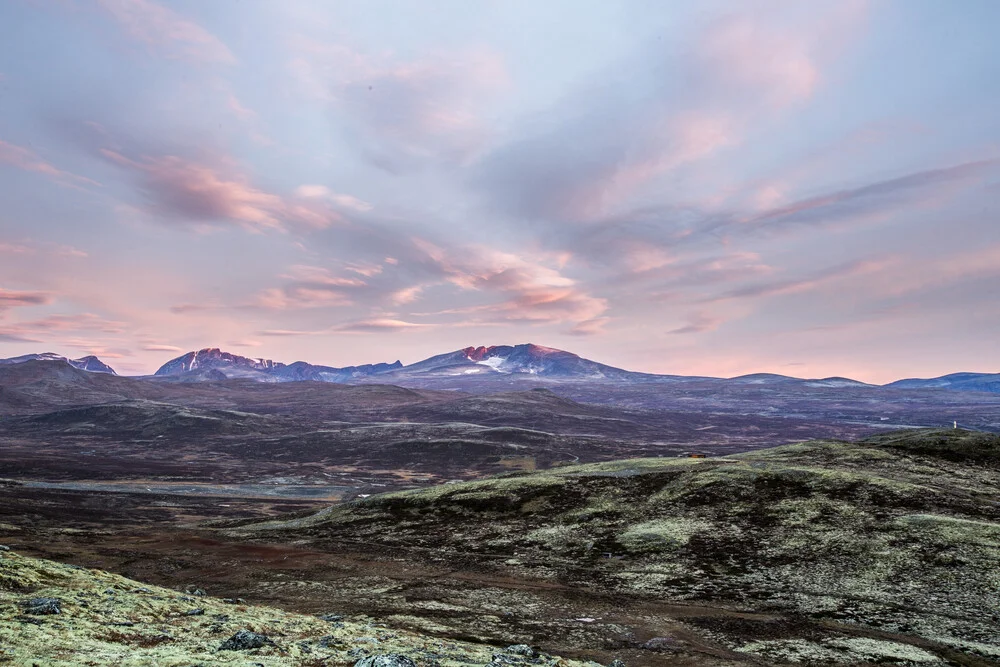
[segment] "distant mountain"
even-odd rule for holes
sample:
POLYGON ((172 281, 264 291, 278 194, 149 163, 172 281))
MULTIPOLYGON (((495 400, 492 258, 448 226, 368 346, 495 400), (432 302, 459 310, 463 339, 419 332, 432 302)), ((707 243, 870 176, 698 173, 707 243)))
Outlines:
POLYGON ((218 348, 207 348, 197 351, 193 351, 169 361, 157 370, 153 377, 166 378, 175 378, 182 381, 214 381, 230 378, 246 378, 264 382, 314 381, 335 382, 346 382, 357 377, 366 377, 402 368, 402 362, 370 364, 340 368, 310 364, 302 361, 286 364, 268 359, 246 357, 223 351, 218 348))
POLYGON ((958 391, 976 391, 996 393, 1000 393, 1000 373, 986 373, 960 372, 933 378, 925 379, 913 378, 896 381, 884 386, 902 389, 914 389, 937 388, 958 391))
POLYGON ((392 377, 411 378, 434 376, 442 377, 455 376, 525 375, 555 378, 596 379, 625 379, 656 376, 628 371, 589 360, 569 352, 532 344, 520 344, 515 346, 504 345, 485 347, 470 347, 435 356, 404 367, 392 373, 392 377))
POLYGON ((50 352, 45 353, 21 355, 21 356, 4 359, 0 359, 0 365, 8 365, 22 363, 29 361, 63 361, 79 369, 91 372, 102 373, 117 375, 113 368, 101 361, 98 357, 91 355, 85 356, 78 359, 72 359, 50 352))

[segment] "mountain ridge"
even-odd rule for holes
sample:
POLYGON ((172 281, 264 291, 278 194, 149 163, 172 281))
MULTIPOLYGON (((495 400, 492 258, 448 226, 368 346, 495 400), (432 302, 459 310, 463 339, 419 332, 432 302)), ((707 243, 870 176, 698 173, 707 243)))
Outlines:
MULTIPOLYGON (((537 378, 555 381, 624 381, 647 382, 700 381, 763 386, 802 384, 812 387, 851 388, 935 389, 1000 393, 1000 373, 959 372, 931 378, 906 378, 880 385, 863 382, 846 377, 804 378, 771 373, 755 373, 727 378, 658 374, 627 370, 588 359, 567 351, 530 343, 511 345, 471 346, 436 355, 405 365, 400 360, 339 367, 315 364, 304 361, 285 363, 265 358, 251 358, 211 347, 188 352, 164 363, 153 375, 140 377, 175 382, 209 382, 238 378, 264 382, 315 381, 341 383, 379 381, 384 383, 428 381, 537 378)), ((0 366, 33 361, 60 361, 85 371, 118 375, 114 369, 94 355, 73 359, 50 352, 0 359, 0 366)))
POLYGON ((27 362, 28 361, 60 361, 65 362, 76 368, 90 372, 103 373, 114 375, 118 375, 114 369, 94 355, 88 355, 77 359, 73 359, 50 352, 43 353, 33 353, 4 359, 0 359, 0 365, 9 365, 27 362))

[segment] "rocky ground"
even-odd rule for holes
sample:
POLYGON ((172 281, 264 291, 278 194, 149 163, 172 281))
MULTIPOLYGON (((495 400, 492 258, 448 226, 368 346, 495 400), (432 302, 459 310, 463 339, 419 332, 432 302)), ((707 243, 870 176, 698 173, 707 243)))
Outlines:
POLYGON ((215 665, 308 666, 357 664, 366 667, 396 667, 466 665, 557 665, 561 667, 596 665, 542 654, 523 644, 500 647, 438 638, 394 629, 365 618, 346 618, 336 615, 309 616, 245 603, 242 599, 216 599, 196 589, 183 592, 144 584, 109 573, 27 557, 3 550, 0 554, 0 664, 43 667, 115 666, 128 667, 186 667, 215 665))

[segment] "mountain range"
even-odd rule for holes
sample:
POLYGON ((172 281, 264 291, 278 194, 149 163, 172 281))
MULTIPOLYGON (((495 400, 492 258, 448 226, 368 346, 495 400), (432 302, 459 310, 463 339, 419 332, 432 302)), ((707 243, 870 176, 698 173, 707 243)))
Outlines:
MULTIPOLYGON (((469 347, 441 354, 407 365, 399 361, 335 367, 299 361, 288 364, 267 359, 246 357, 211 347, 189 352, 165 363, 149 379, 168 382, 211 382, 237 378, 270 383, 308 381, 343 383, 374 381, 385 384, 397 384, 457 381, 464 382, 545 379, 553 381, 680 382, 686 381, 721 382, 729 384, 783 387, 798 385, 809 387, 861 388, 878 386, 843 377, 807 379, 768 373, 751 374, 727 379, 653 374, 630 371, 586 359, 569 351, 529 344, 469 347)), ((938 389, 1000 393, 1000 373, 961 372, 933 378, 908 378, 882 385, 893 389, 938 389)), ((93 355, 72 359, 53 353, 24 355, 0 360, 0 366, 36 360, 65 362, 80 370, 116 375, 114 369, 93 355)))
POLYGON ((194 381, 210 381, 234 378, 246 378, 264 382, 314 381, 333 382, 347 382, 358 377, 365 377, 403 368, 402 362, 369 364, 339 368, 311 364, 301 361, 288 364, 260 358, 250 358, 229 353, 216 348, 207 348, 197 351, 193 351, 169 361, 155 372, 154 377, 194 381))
POLYGON ((5 359, 0 359, 0 365, 8 365, 38 360, 43 361, 60 361, 65 362, 76 368, 92 372, 105 373, 115 375, 117 374, 112 367, 106 364, 97 357, 92 355, 85 356, 78 359, 72 359, 50 352, 36 354, 28 354, 5 359))

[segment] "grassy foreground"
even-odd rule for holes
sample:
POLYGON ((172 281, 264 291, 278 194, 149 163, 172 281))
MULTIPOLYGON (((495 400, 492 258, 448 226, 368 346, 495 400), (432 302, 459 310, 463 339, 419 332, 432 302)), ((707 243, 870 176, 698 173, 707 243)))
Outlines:
MULTIPOLYGON (((266 607, 245 605, 143 584, 114 574, 24 556, 8 551, 0 551, 0 664, 21 667, 119 666, 124 667, 185 667, 225 665, 299 666, 348 665, 370 655, 403 654, 420 666, 484 665, 492 661, 508 665, 529 661, 524 655, 488 645, 442 640, 358 620, 327 620, 266 607), (227 640, 244 630, 265 635, 272 642, 259 648, 219 650, 227 640), (42 598, 57 599, 60 614, 46 613, 45 605, 30 604, 42 598)), ((568 667, 596 667, 596 663, 542 656, 532 659, 532 663, 568 667)))

